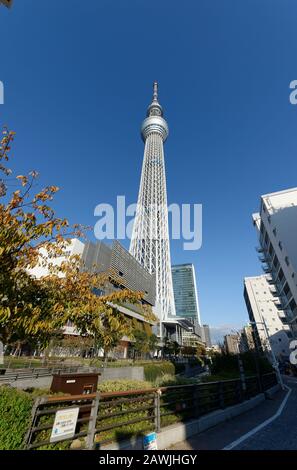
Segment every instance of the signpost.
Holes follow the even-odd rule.
[[[73,437],[74,436],[79,412],[79,407],[74,408],[59,410],[56,412],[55,419],[50,439],[50,442],[55,442]]]

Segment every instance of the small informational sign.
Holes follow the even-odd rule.
[[[157,450],[157,436],[155,432],[147,434],[143,437],[143,446],[144,450]]]
[[[74,436],[79,412],[79,407],[74,408],[59,410],[56,412],[55,419],[50,439],[50,442],[55,442],[73,437]]]

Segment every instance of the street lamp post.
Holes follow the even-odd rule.
[[[246,391],[246,387],[245,374],[242,360],[240,356],[240,346],[239,348],[240,340],[240,332],[239,332],[235,330],[231,330],[232,333],[233,331],[236,335],[237,345],[237,358],[239,370],[240,378],[242,386],[242,389],[245,394]]]
[[[278,382],[283,390],[285,389],[283,381],[279,368],[279,364],[276,357],[271,344],[268,330],[265,320],[263,318],[263,321],[261,322],[250,321],[250,324],[255,325],[260,324],[264,326],[264,330],[265,332],[266,338],[270,347],[271,355],[272,355],[273,363],[272,365],[275,371],[277,376]]]

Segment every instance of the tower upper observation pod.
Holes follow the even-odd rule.
[[[148,135],[153,132],[158,132],[161,136],[164,143],[167,138],[169,133],[168,125],[166,121],[163,117],[163,110],[161,106],[158,101],[158,83],[154,81],[153,90],[153,99],[147,110],[147,118],[143,121],[141,129],[141,134],[144,142]]]

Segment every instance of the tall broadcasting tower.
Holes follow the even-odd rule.
[[[171,269],[167,200],[164,154],[163,144],[166,140],[169,132],[167,123],[163,117],[163,111],[158,101],[158,83],[154,82],[152,102],[148,108],[146,118],[143,122],[141,130],[142,138],[145,144],[143,163],[137,207],[130,248],[130,252],[151,274],[156,273],[156,300],[161,310],[161,321],[175,315],[175,309]]]

